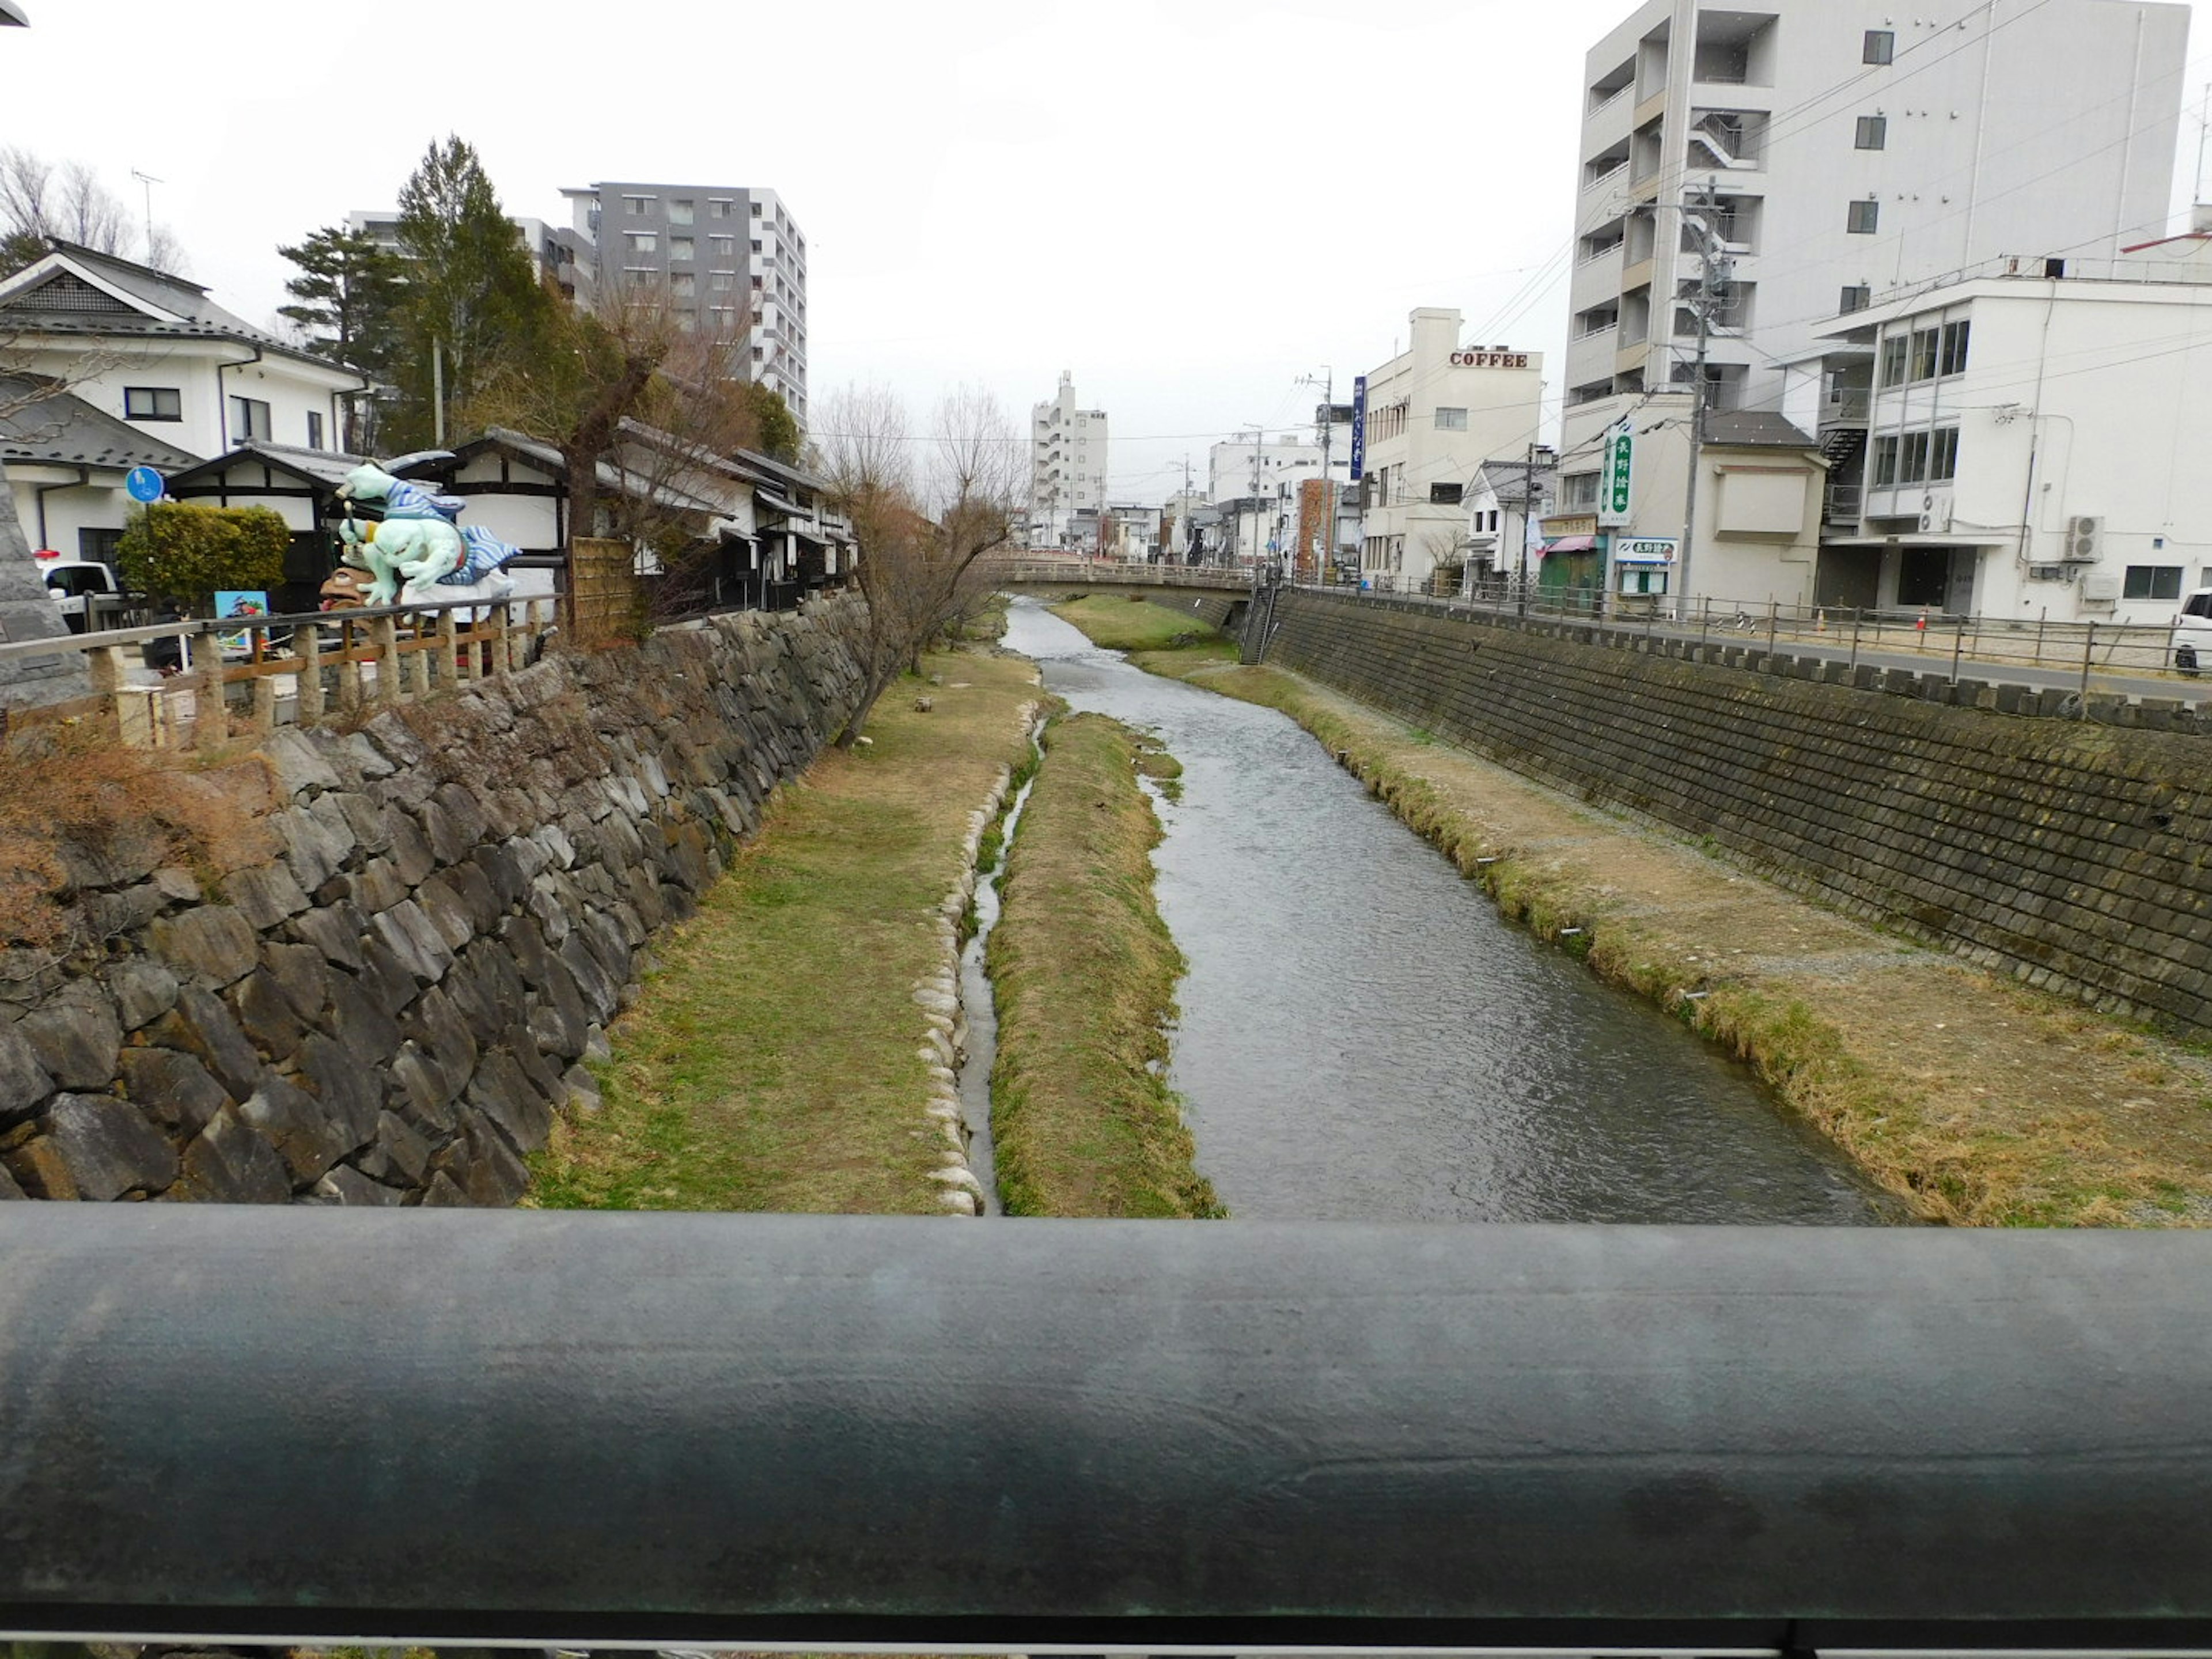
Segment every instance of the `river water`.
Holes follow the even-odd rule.
[[[1156,733],[1184,767],[1182,800],[1158,802],[1165,836],[1156,854],[1159,908],[1189,962],[1170,1073],[1195,1134],[1199,1164],[1235,1218],[1297,1219],[1869,1224],[1902,1219],[1896,1207],[1820,1135],[1781,1112],[1751,1074],[1644,1000],[1604,984],[1577,961],[1504,923],[1485,894],[1377,803],[1304,731],[1281,714],[1143,673],[1026,599],[1014,603],[1005,644],[1042,664],[1046,686],[1072,704]]]

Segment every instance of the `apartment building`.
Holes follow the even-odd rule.
[[[1831,483],[1815,589],[1822,605],[1923,609],[2033,619],[2162,623],[2191,590],[2212,584],[2212,472],[2200,462],[2201,434],[2212,426],[2212,236],[2201,231],[2104,260],[2009,260],[1900,291],[1831,325],[1816,354],[1795,365],[1784,403],[1833,410],[1830,364],[1843,353],[1868,366],[1871,381],[1852,411],[1863,444],[1864,477]]]
[[[1412,312],[1409,347],[1365,376],[1361,580],[1377,588],[1423,592],[1432,586],[1438,569],[1463,570],[1467,559],[1466,495],[1486,460],[1525,454],[1541,424],[1543,356],[1501,346],[1462,346],[1463,319],[1458,309],[1424,307]]]
[[[1827,324],[1881,292],[2002,257],[2105,258],[2162,231],[2173,169],[2189,9],[2130,0],[1936,0],[1909,15],[1870,0],[1770,0],[1755,9],[1724,9],[1692,0],[1648,0],[1589,51],[1585,62],[1562,453],[1562,514],[1589,511],[1597,499],[1598,434],[1632,412],[1686,419],[1703,309],[1710,318],[1706,377],[1711,408],[1774,412],[1782,405],[1783,363],[1802,356]],[[1838,393],[1865,392],[1849,375],[1863,365],[1846,352],[1834,366]],[[1838,472],[1857,461],[1847,436],[1823,448]]]
[[[803,428],[807,422],[806,240],[776,191],[756,188],[627,182],[604,182],[564,190],[592,291],[606,292],[617,285],[644,285],[663,292],[691,327],[732,337],[732,372],[777,390]]]
[[[1073,544],[1086,533],[1094,551],[1098,515],[1105,507],[1109,463],[1109,422],[1105,410],[1079,408],[1071,372],[1064,370],[1054,398],[1033,405],[1030,543],[1032,547],[1056,548]]]
[[[588,300],[590,276],[588,246],[574,232],[534,217],[509,216],[521,246],[534,263],[541,276],[556,282],[572,299]],[[397,209],[354,210],[347,215],[347,228],[355,234],[367,236],[387,251],[404,257],[398,234],[400,216]]]

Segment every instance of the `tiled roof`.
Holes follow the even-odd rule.
[[[8,409],[27,397],[33,399],[8,413],[0,413],[0,461],[36,462],[125,470],[143,464],[167,471],[194,466],[198,459],[149,436],[68,392],[54,389],[55,383],[26,376],[0,376],[0,410]]]
[[[1817,447],[1815,441],[1780,415],[1770,411],[1724,410],[1708,415],[1704,441],[1712,444],[1737,447]]]
[[[0,310],[13,313],[27,330],[58,335],[217,338],[234,340],[349,375],[355,372],[258,329],[214,302],[202,285],[53,238],[53,252],[4,285],[13,291],[0,300]],[[72,265],[143,304],[169,316],[156,316],[134,307],[70,269]]]
[[[324,451],[256,441],[240,445],[227,454],[193,465],[188,472],[171,480],[172,483],[191,483],[206,478],[211,489],[216,476],[240,461],[260,460],[275,468],[334,489],[356,468],[363,464],[363,458],[338,452]]]

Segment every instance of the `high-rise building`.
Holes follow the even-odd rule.
[[[1105,410],[1079,409],[1071,372],[1063,371],[1054,398],[1033,405],[1030,541],[1033,548],[1070,545],[1081,536],[1079,523],[1094,526],[1105,503],[1108,473],[1108,419]]]
[[[585,187],[565,189],[591,286],[602,295],[624,284],[643,284],[665,292],[670,303],[697,329],[732,336],[732,371],[779,392],[803,427],[806,421],[806,242],[789,211],[774,191],[742,187],[601,181]]]
[[[2166,218],[2186,54],[2188,7],[2127,0],[1936,0],[1908,15],[1874,0],[1765,0],[1750,7],[1646,0],[1590,50],[1585,65],[1561,462],[1561,514],[1596,514],[1600,434],[1624,417],[1680,423],[1689,391],[1703,331],[1710,409],[1780,411],[1786,362],[1820,354],[1819,331],[1883,291],[2005,256],[2112,258],[2124,245],[2159,235]],[[1679,534],[1684,511],[1677,469],[1644,466],[1638,458],[1638,532]],[[1838,361],[1836,395],[1864,403],[1865,367]]]

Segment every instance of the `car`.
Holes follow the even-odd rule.
[[[34,556],[40,576],[70,632],[83,633],[98,619],[92,599],[118,597],[120,592],[112,570],[98,562],[68,560],[54,550],[41,550]]]
[[[2196,678],[2205,658],[2212,655],[2212,587],[2201,587],[2190,593],[2175,619],[2170,644],[2173,667],[2185,677]]]

